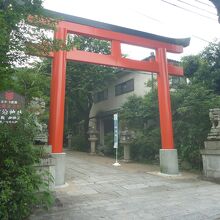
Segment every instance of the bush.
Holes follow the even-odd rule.
[[[88,151],[88,140],[87,142],[84,135],[76,134],[78,135],[73,135],[72,140],[72,145],[74,150],[81,151],[85,152]]]
[[[38,150],[32,144],[35,131],[34,121],[32,115],[24,114],[16,124],[8,125],[10,124],[1,124],[0,127],[0,219],[5,220],[21,220],[27,217],[31,212],[33,207],[37,205],[49,206],[52,202],[52,197],[48,189],[48,184],[43,181],[43,176],[38,174],[34,165],[39,162],[40,159]]]
[[[113,156],[114,154],[114,147],[113,149],[114,141],[114,137],[113,132],[108,132],[110,133],[105,134],[104,139],[104,146],[98,146],[98,151],[103,154],[107,156]]]
[[[199,168],[201,164],[201,160],[200,149],[204,148],[204,143],[210,130],[209,109],[219,107],[220,105],[220,97],[216,95],[211,91],[201,84],[197,83],[181,86],[178,90],[172,93],[173,115],[174,134],[175,138],[175,144],[178,150],[178,153],[181,160],[189,162],[194,168]]]
[[[220,106],[220,97],[208,89],[201,83],[187,84],[186,83],[178,86],[178,88],[171,92],[172,110],[175,146],[178,150],[179,160],[187,162],[194,168],[200,168],[201,164],[201,160],[200,149],[203,149],[204,142],[210,129],[209,112],[209,108],[215,108]],[[137,138],[131,143],[131,155],[134,160],[142,160],[146,159],[151,160],[157,155],[161,146],[160,139],[160,132],[158,108],[158,103],[155,91],[152,91],[143,98],[132,96],[123,106],[121,114],[124,124],[128,125],[130,129],[136,130],[137,134]],[[137,102],[139,106],[137,109]]]
[[[122,110],[120,113],[122,125],[128,126],[129,130],[135,131],[136,135],[135,139],[132,142],[130,147],[131,149],[131,159],[140,161],[147,160],[155,160],[155,159],[159,153],[159,149],[161,145],[160,140],[159,117],[158,108],[157,91],[154,89],[143,97],[133,96],[129,97],[128,101],[122,106]]]
[[[116,149],[112,146],[114,146],[114,134],[113,132],[109,132],[105,134],[104,139],[104,146],[98,146],[98,151],[103,154],[103,155],[112,157],[115,156]],[[123,158],[123,148],[119,143],[118,152],[118,157],[119,159]]]
[[[158,154],[159,154],[160,142],[160,132],[158,128],[157,128],[143,132],[139,132],[137,133],[135,138],[132,142],[130,146],[131,152],[131,159],[141,161],[148,160],[152,161],[156,159]]]

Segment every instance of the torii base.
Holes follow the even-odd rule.
[[[54,179],[55,184],[55,188],[58,187],[66,186],[65,185],[65,159],[66,153],[52,153],[52,155],[55,159],[55,181]]]
[[[178,161],[177,150],[175,149],[160,149],[160,169],[161,173],[172,175],[177,175],[179,172]]]

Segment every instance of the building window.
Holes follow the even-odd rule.
[[[186,79],[183,77],[171,76],[170,75],[169,80],[170,87],[176,89],[177,88],[182,84],[186,82]]]
[[[108,99],[108,89],[104,89],[106,90],[103,90],[99,92],[95,93],[94,98],[94,103],[97,103]]]
[[[134,91],[134,79],[130,79],[132,80],[129,80],[120,84],[116,85],[115,88],[115,96],[116,96],[126,93],[133,91]]]

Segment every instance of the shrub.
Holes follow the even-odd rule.
[[[172,110],[175,146],[178,150],[179,160],[187,162],[194,168],[200,168],[201,164],[201,158],[200,151],[204,146],[204,142],[210,129],[209,112],[209,108],[215,108],[220,106],[220,97],[200,83],[188,84],[185,83],[178,86],[178,88],[171,92]],[[122,108],[121,115],[123,119],[123,123],[129,126],[129,128],[137,131],[137,138],[131,143],[131,155],[133,159],[138,160],[148,159],[152,160],[159,150],[161,146],[160,139],[160,130],[158,108],[158,103],[155,91],[151,91],[143,98],[133,96],[126,102]],[[140,105],[137,109],[137,102]]]
[[[85,138],[85,136],[80,134],[76,134],[78,135],[73,135],[72,140],[72,146],[74,147],[71,147],[75,150],[80,151],[84,151],[84,152],[88,150],[88,143]]]
[[[157,128],[143,132],[138,131],[135,138],[132,142],[130,146],[131,152],[131,157],[133,160],[144,161],[144,160],[148,160],[152,161],[156,159],[157,155],[159,154],[160,140],[160,133],[159,128]]]
[[[114,141],[114,136],[113,132],[108,132],[110,133],[105,134],[104,139],[104,146],[105,144],[104,148],[104,152],[103,153],[108,156],[110,156],[114,155],[114,147],[113,149]]]
[[[102,145],[97,147],[98,152],[102,154],[103,155],[111,157],[115,157],[116,151],[116,149],[114,147],[114,134],[113,132],[109,132],[105,134],[104,139],[104,143],[103,147]],[[118,155],[118,159],[122,159],[123,157],[123,147],[119,142],[118,151],[117,149]]]
[[[143,97],[133,96],[129,97],[128,101],[123,105],[122,110],[120,114],[122,121],[122,125],[128,126],[129,130],[135,131],[136,135],[135,139],[132,142],[130,147],[131,149],[131,158],[134,160],[155,160],[156,156],[158,155],[160,146],[161,146],[160,139],[159,118],[158,107],[157,94],[155,89],[154,89]]]
[[[219,107],[220,105],[220,97],[216,95],[211,91],[201,84],[197,83],[181,86],[178,90],[172,93],[173,115],[173,121],[176,147],[177,147],[180,159],[188,162],[195,168],[199,168],[201,164],[201,160],[200,149],[204,148],[204,143],[210,130],[209,109]]]
[[[114,138],[113,132],[108,132],[110,133],[105,134],[104,139],[104,146],[98,146],[98,151],[107,156],[112,156],[114,155],[114,151],[113,144],[114,146],[114,141],[113,136]]]
[[[48,183],[43,181],[44,176],[38,174],[35,165],[40,159],[38,150],[32,144],[35,131],[34,121],[32,115],[24,114],[16,124],[10,125],[5,123],[0,125],[0,219],[5,220],[20,220],[26,218],[31,212],[33,207],[37,205],[49,206],[52,202],[52,197],[48,189]]]

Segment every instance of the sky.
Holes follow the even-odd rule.
[[[61,0],[44,0],[43,6],[48,9],[76,16],[129,28],[164,36],[176,38],[180,38],[191,37],[191,45],[184,49],[184,53],[180,55],[174,55],[168,54],[168,58],[176,59],[178,60],[183,56],[192,54],[196,54],[203,50],[208,44],[210,42],[220,39],[220,25],[218,22],[217,12],[213,5],[207,0]],[[149,55],[150,51],[146,51],[146,49],[132,46],[122,45],[122,53],[127,54],[130,58],[141,59]]]

